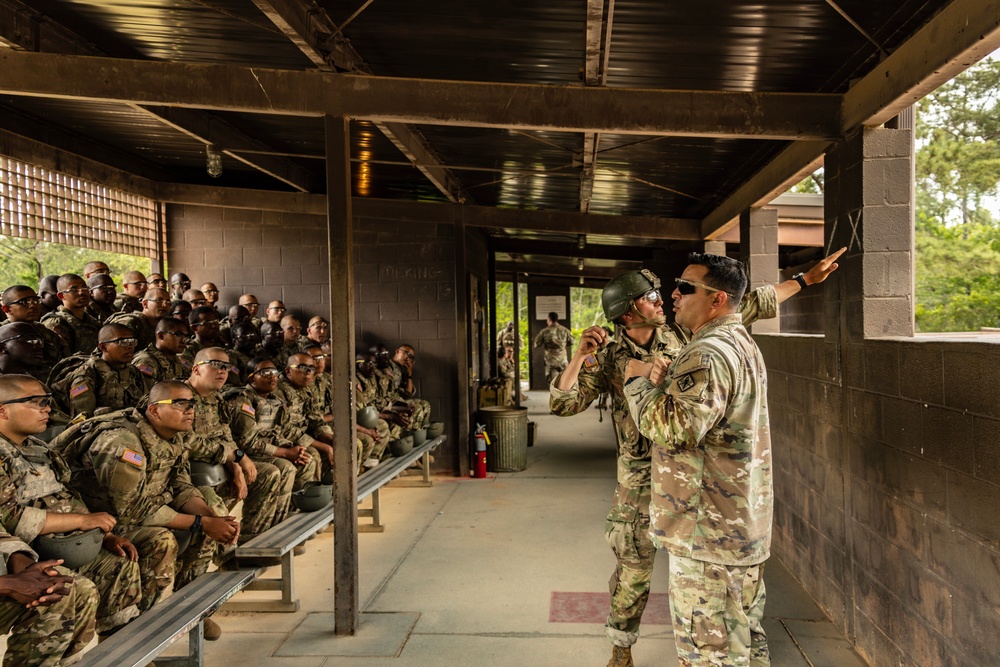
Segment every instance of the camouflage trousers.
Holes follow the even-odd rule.
[[[761,624],[766,596],[763,578],[764,563],[752,566],[719,565],[670,554],[669,573],[669,597],[678,662],[681,667],[768,667],[770,663],[765,633]]]
[[[96,614],[99,602],[96,588],[91,581],[64,568],[58,567],[61,574],[74,575],[74,582],[69,593],[55,604],[28,610],[20,603],[10,599],[0,600],[0,632],[11,633],[7,640],[7,648],[3,662],[4,667],[58,667],[71,664],[80,658],[79,653],[90,643],[94,636]]]
[[[413,410],[410,423],[409,428],[414,430],[426,428],[429,423],[431,408],[429,402],[422,399],[412,398],[405,401]]]
[[[178,544],[171,529],[160,527],[141,527],[128,530],[124,534],[135,546],[139,554],[138,568],[141,579],[141,598],[138,604],[139,611],[144,612],[154,606],[162,597],[163,593],[173,585],[175,577],[178,557]],[[98,622],[98,631],[101,631],[99,617]]]
[[[193,537],[190,544],[186,550],[178,556],[174,586],[175,591],[181,588],[206,572],[211,563],[224,549],[223,545],[211,539],[203,531]],[[215,487],[201,486],[197,487],[208,505],[217,516],[225,516],[229,515],[229,509],[216,490],[223,491],[224,486]]]
[[[247,497],[243,501],[241,524],[239,543],[241,544],[251,539],[274,525],[280,499],[280,490],[281,474],[276,466],[263,462],[254,463],[258,472],[254,482],[248,485]],[[239,501],[233,496],[223,497],[230,513],[235,508]],[[224,492],[229,492],[228,486],[224,485],[215,488]]]
[[[139,563],[112,553],[103,548],[92,562],[79,570],[80,574],[90,580],[96,587],[100,603],[96,619],[96,632],[106,633],[119,627],[138,616],[140,612],[139,604],[142,599],[142,589]]]
[[[314,448],[309,448],[309,452],[312,457],[308,463],[302,466],[298,466],[289,460],[275,457],[262,457],[254,459],[258,466],[262,462],[272,465],[278,470],[280,477],[275,493],[276,500],[274,514],[271,525],[275,525],[286,519],[291,509],[291,495],[293,491],[301,489],[307,482],[318,480],[320,467],[319,454]]]
[[[392,438],[392,430],[390,424],[384,420],[379,419],[376,426],[376,430],[379,436],[375,440],[374,447],[369,458],[374,458],[380,461],[387,448],[389,442]],[[397,426],[395,437],[399,437],[400,430]]]
[[[545,366],[545,371],[546,383],[551,386],[551,385],[556,378],[568,365],[564,355],[560,358],[549,359],[548,355],[546,355]]]
[[[629,498],[631,502],[623,502],[614,505],[607,518],[605,536],[616,557],[616,568],[610,579],[611,606],[605,629],[608,638],[616,645],[626,647],[633,645],[637,641],[642,614],[647,605],[656,549],[649,537],[650,520],[648,512],[650,493],[648,488],[643,491],[619,488],[616,498]]]

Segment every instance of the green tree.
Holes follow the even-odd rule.
[[[0,290],[14,284],[25,284],[37,290],[40,279],[49,274],[77,273],[82,275],[85,264],[89,261],[102,261],[108,265],[117,286],[121,289],[124,273],[131,270],[138,270],[145,273],[149,270],[150,262],[148,258],[95,250],[51,242],[0,235],[0,257],[3,261],[0,265]]]
[[[528,336],[528,300],[527,285],[522,283],[519,286],[519,305],[520,317],[517,318],[519,334],[523,343],[520,348],[519,358],[520,374],[523,379],[528,378],[528,370],[531,341]],[[506,327],[507,323],[514,320],[513,313],[513,282],[497,282],[497,293],[496,315],[498,332]]]
[[[916,173],[916,222],[915,226],[916,270],[915,319],[918,331],[972,331],[984,326],[997,326],[1000,319],[1000,228],[991,207],[996,205],[996,190],[1000,177],[1000,109],[997,90],[1000,85],[1000,61],[988,60],[974,66],[923,99],[918,106]]]

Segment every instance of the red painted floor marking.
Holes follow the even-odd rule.
[[[605,624],[609,610],[610,595],[606,593],[551,592],[549,623],[584,623]],[[671,625],[670,617],[668,595],[662,594],[651,594],[642,619],[643,624]]]

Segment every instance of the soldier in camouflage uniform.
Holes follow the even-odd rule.
[[[29,543],[40,535],[100,529],[105,532],[104,547],[93,561],[78,571],[95,584],[101,601],[96,626],[98,633],[110,633],[139,615],[141,596],[140,573],[136,548],[127,538],[111,532],[116,522],[115,517],[103,512],[91,513],[81,499],[64,486],[70,479],[70,469],[62,457],[33,436],[45,430],[50,407],[45,389],[37,380],[26,375],[7,375],[0,378],[0,489],[0,522],[6,531]]]
[[[138,340],[138,349],[144,349],[155,343],[155,333],[158,322],[168,314],[170,303],[168,296],[165,290],[150,287],[141,301],[142,311],[129,313],[123,312],[112,315],[108,320],[107,324],[123,324],[132,330],[133,334]]]
[[[261,354],[275,361],[277,367],[284,368],[285,364],[279,364],[277,360],[282,351],[284,343],[284,333],[279,323],[264,321],[259,328],[261,340]]]
[[[70,352],[90,354],[97,345],[97,338],[101,323],[86,311],[90,301],[90,293],[84,280],[76,274],[64,274],[58,278],[57,286],[58,290],[57,295],[62,305],[42,318],[42,323],[64,339]]]
[[[230,337],[232,341],[232,347],[226,349],[232,366],[227,384],[235,386],[243,386],[248,380],[247,363],[255,357],[263,356],[263,351],[260,345],[260,335],[258,329],[249,321],[242,321],[233,323],[230,332]]]
[[[392,377],[398,398],[409,406],[412,412],[411,421],[411,428],[416,429],[426,428],[430,421],[431,405],[425,400],[415,397],[415,389],[412,379],[415,360],[415,352],[412,346],[405,344],[397,348],[388,368],[386,369]]]
[[[59,667],[77,662],[80,652],[93,640],[98,599],[94,585],[87,579],[61,567],[53,567],[57,561],[37,562],[38,555],[19,538],[9,535],[0,527],[0,613],[0,632],[9,633],[4,664],[20,667]]]
[[[135,355],[131,363],[142,374],[146,392],[157,382],[170,379],[185,379],[189,376],[192,365],[190,360],[180,356],[191,337],[188,325],[182,321],[171,318],[162,318],[156,326],[156,339],[154,344]]]
[[[86,311],[95,317],[102,325],[115,312],[114,303],[116,292],[114,281],[109,275],[95,274],[88,279],[87,283],[91,296],[90,302]]]
[[[71,418],[78,415],[93,416],[99,407],[105,411],[136,407],[146,391],[142,373],[131,364],[137,342],[130,329],[122,325],[110,324],[101,328],[99,335],[100,356],[91,356],[68,376],[64,386],[68,388],[68,402]]]
[[[228,356],[222,348],[206,348],[197,353],[188,383],[192,388],[195,400],[195,418],[193,431],[185,438],[190,461],[201,461],[213,464],[225,464],[231,483],[212,487],[197,487],[211,504],[216,496],[231,510],[243,499],[240,543],[247,541],[274,525],[280,499],[279,486],[281,475],[276,467],[266,462],[255,463],[235,440],[230,425],[233,420],[230,406],[223,398],[221,391],[229,372]]]
[[[567,365],[567,358],[571,355],[574,342],[571,332],[565,327],[559,324],[557,312],[549,312],[547,319],[547,326],[535,338],[532,345],[536,348],[542,347],[544,352],[546,381],[550,385],[554,379]]]
[[[35,331],[36,337],[43,341],[43,346],[45,363],[28,372],[41,381],[46,382],[53,366],[59,361],[71,354],[69,347],[65,340],[60,336],[40,323],[41,311],[40,297],[29,287],[22,285],[16,285],[6,289],[0,299],[3,311],[6,315],[10,323],[22,322],[30,324]]]
[[[690,339],[690,332],[678,323],[667,324],[662,312],[658,278],[647,270],[629,272],[610,281],[601,297],[606,316],[616,327],[613,338],[602,326],[589,327],[583,334],[579,348],[565,370],[551,387],[550,408],[555,415],[570,416],[583,411],[602,394],[610,394],[617,441],[617,486],[614,502],[606,524],[606,536],[616,554],[618,563],[610,582],[612,597],[606,632],[614,647],[610,666],[632,666],[630,647],[637,641],[641,617],[648,599],[655,549],[649,537],[651,442],[641,435],[629,413],[623,388],[625,366],[632,358],[649,363],[658,358],[673,359]],[[740,304],[745,323],[776,316],[778,304],[799,291],[802,287],[795,279],[773,286],[765,286],[747,295]],[[821,283],[837,266],[835,262],[842,250],[819,262],[804,277],[808,284]]]
[[[217,548],[201,549],[206,542],[215,545],[235,545],[240,525],[218,498],[212,506],[191,483],[184,437],[191,429],[194,418],[194,399],[191,389],[181,381],[169,380],[155,384],[150,391],[144,413],[134,410],[93,420],[89,434],[83,438],[67,441],[65,436],[54,441],[54,447],[60,447],[73,469],[71,483],[90,507],[111,513],[119,520],[115,530],[129,537],[138,546],[143,585],[142,611],[148,609],[172,586],[180,587],[206,571]],[[191,532],[191,542],[182,559],[178,559],[178,543],[169,529]],[[216,623],[206,620],[205,637],[218,638],[220,631]]]
[[[401,418],[400,423],[404,428],[412,428],[413,420],[413,407],[401,400],[399,390],[402,374],[393,367],[392,361],[388,350],[384,344],[379,343],[370,347],[369,352],[374,362],[374,380],[377,386],[377,400],[380,406],[380,410],[399,414]]]
[[[195,335],[195,339],[189,342],[187,347],[182,356],[192,361],[200,350],[211,347],[222,347],[222,342],[220,333],[218,312],[212,307],[205,305],[200,305],[193,308],[188,317],[188,322],[191,330]]]
[[[358,411],[370,405],[375,407],[379,412],[379,419],[375,430],[378,435],[376,439],[376,448],[370,453],[370,459],[375,459],[372,465],[382,458],[389,441],[400,438],[402,429],[406,424],[405,418],[400,414],[392,411],[390,406],[380,399],[374,356],[370,354],[358,355],[356,362],[356,385],[355,398]],[[368,462],[364,460],[363,465]]]
[[[725,256],[693,254],[672,295],[677,324],[692,331],[692,339],[671,364],[659,358],[652,368],[630,359],[624,389],[632,419],[641,434],[653,443],[652,459],[651,536],[653,545],[670,553],[669,595],[679,664],[766,667],[770,662],[762,621],[765,598],[763,563],[769,555],[773,497],[765,363],[736,308],[748,282],[742,264]],[[657,388],[666,379],[667,389]]]
[[[42,383],[47,379],[46,371],[48,367],[45,357],[44,342],[38,335],[36,330],[29,322],[14,322],[4,324],[0,329],[0,374],[30,374]]]
[[[508,347],[514,347],[516,343],[520,343],[523,347],[523,342],[520,336],[515,330],[515,323],[512,321],[507,324],[505,328],[498,333],[496,341],[498,350]]]
[[[299,338],[298,342],[299,350],[304,352],[310,344],[315,344],[321,346],[329,341],[329,322],[324,318],[320,316],[313,316],[309,321],[306,331],[306,335]]]
[[[148,286],[146,278],[141,272],[132,270],[125,273],[122,289],[122,292],[118,293],[113,305],[115,311],[127,313],[138,312],[142,310],[142,300],[147,290]]]
[[[238,304],[246,308],[250,316],[251,323],[259,330],[262,323],[262,319],[258,316],[260,303],[256,296],[250,293],[241,295],[238,301]]]
[[[285,423],[284,437],[289,441],[303,447],[313,447],[320,455],[323,473],[333,469],[333,433],[331,428],[325,421],[316,397],[309,388],[314,381],[316,366],[311,356],[304,353],[298,353],[291,356],[273,396],[284,402],[287,407],[288,418]]]
[[[301,329],[300,321],[295,317],[291,315],[286,315],[280,319],[280,326],[282,330],[282,346],[274,353],[273,360],[278,368],[282,368],[286,367],[289,358],[300,351],[298,341],[300,337]]]
[[[265,462],[275,466],[281,474],[278,493],[279,497],[275,514],[275,523],[282,521],[290,511],[291,493],[302,488],[306,482],[319,480],[319,453],[313,448],[294,444],[282,437],[283,425],[287,417],[284,403],[272,395],[278,384],[279,372],[272,361],[264,358],[255,358],[250,363],[249,383],[244,387],[227,390],[225,397],[230,405],[232,416],[231,427],[234,439],[246,448],[247,455],[257,461]]]
[[[172,300],[183,300],[185,292],[191,289],[191,280],[185,273],[175,273],[170,276],[169,283],[169,295]]]

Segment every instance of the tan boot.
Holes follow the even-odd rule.
[[[215,621],[210,618],[205,618],[203,621],[203,635],[205,640],[210,641],[216,641],[221,637],[222,631],[220,626]]]
[[[607,666],[608,667],[634,667],[630,647],[621,647],[614,644],[612,657]]]

